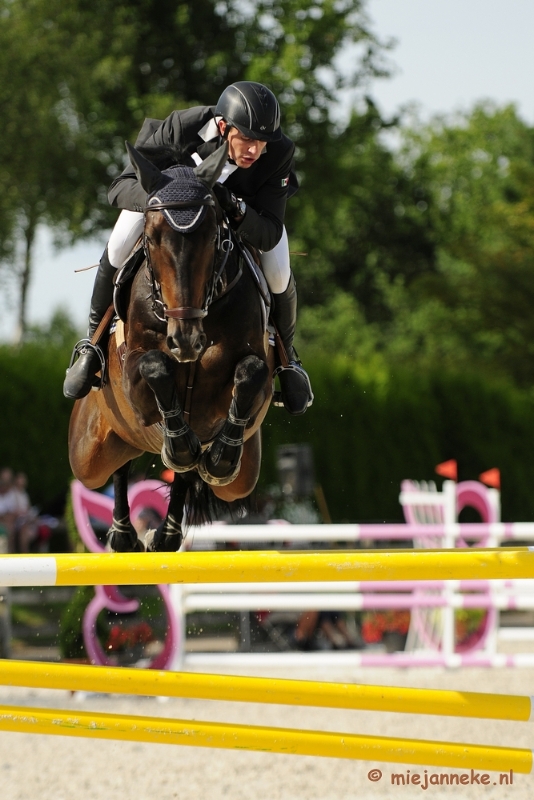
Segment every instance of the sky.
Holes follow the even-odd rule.
[[[389,116],[408,103],[418,103],[422,117],[469,108],[478,100],[491,99],[500,104],[515,102],[520,114],[529,124],[534,125],[534,93],[532,85],[534,70],[534,48],[532,44],[534,25],[534,0],[430,0],[367,0],[367,12],[375,32],[383,40],[395,39],[397,44],[387,57],[394,70],[393,78],[373,82],[370,92],[382,112]],[[30,323],[47,323],[56,308],[63,306],[80,329],[84,330],[95,271],[75,273],[75,270],[97,263],[105,246],[106,236],[59,252],[54,250],[50,233],[42,228],[36,244],[34,276],[29,293],[28,314]],[[14,332],[15,319],[9,305],[0,305],[0,339],[9,340]]]

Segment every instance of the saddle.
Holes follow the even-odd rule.
[[[129,303],[131,287],[134,278],[145,259],[145,254],[143,246],[142,238],[140,236],[129,257],[121,269],[117,271],[114,282],[113,305],[117,316],[124,324],[127,320],[127,311]]]

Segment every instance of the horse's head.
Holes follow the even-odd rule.
[[[154,289],[162,303],[160,315],[167,321],[167,344],[173,356],[180,362],[196,361],[206,347],[206,337],[203,328],[203,319],[207,313],[216,254],[217,228],[216,203],[211,189],[220,175],[227,158],[227,144],[218,149],[197,167],[175,166],[162,171],[127,143],[129,154],[139,180],[148,195],[145,217],[145,246],[149,269],[152,273]]]

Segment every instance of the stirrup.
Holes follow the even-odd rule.
[[[69,371],[81,355],[83,355],[88,351],[92,351],[98,358],[100,362],[100,379],[95,375],[92,389],[99,390],[105,385],[107,376],[106,373],[106,361],[104,353],[99,344],[93,344],[89,338],[85,338],[78,341],[75,345],[73,349],[69,365],[66,371],[67,376]]]
[[[277,407],[281,407],[285,408],[285,404],[282,396],[282,392],[274,389],[274,383],[276,376],[285,371],[296,371],[305,381],[309,398],[306,408],[308,408],[313,404],[314,396],[309,377],[299,361],[292,360],[285,366],[277,366],[273,372],[273,405]]]

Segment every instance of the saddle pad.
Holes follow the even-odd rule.
[[[271,304],[271,293],[265,276],[260,266],[255,261],[247,247],[243,246],[242,252],[246,262],[255,279],[258,286],[258,290],[262,312],[263,328],[264,332],[267,331],[270,314]]]

